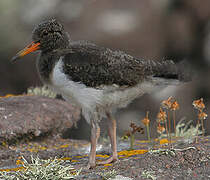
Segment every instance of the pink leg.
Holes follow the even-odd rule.
[[[116,121],[112,116],[110,112],[106,112],[107,117],[108,121],[108,133],[110,138],[112,151],[112,157],[111,157],[108,159],[99,163],[100,164],[105,164],[113,162],[118,160],[117,155],[118,157],[117,153],[117,149],[116,136]]]
[[[100,128],[98,124],[97,119],[93,119],[91,122],[91,148],[89,156],[89,159],[88,168],[92,168],[96,166],[96,147],[98,139],[100,135]]]

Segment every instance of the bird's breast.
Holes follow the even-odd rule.
[[[93,88],[87,86],[81,82],[76,82],[72,80],[71,79],[71,74],[65,74],[63,70],[63,57],[61,57],[57,63],[55,65],[50,77],[50,87],[54,90],[63,95],[63,96],[66,100],[76,104],[83,108],[87,108],[91,109],[96,107],[100,102],[102,98],[102,90],[97,89]]]

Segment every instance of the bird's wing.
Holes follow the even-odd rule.
[[[69,49],[59,51],[63,57],[63,71],[71,80],[82,83],[89,87],[114,86],[122,87],[126,87],[133,86],[142,81],[144,77],[144,70],[145,68],[143,63],[139,60],[129,55],[128,55],[121,51],[113,51],[107,48],[97,46],[94,44],[87,42],[75,42],[70,44]]]
[[[76,41],[71,43],[68,49],[64,49],[59,51],[59,55],[63,57],[64,64],[63,66],[64,72],[73,81],[82,83],[89,87],[93,87],[98,88],[106,86],[113,86],[119,88],[124,88],[134,86],[143,81],[153,78],[174,79],[178,79],[178,72],[176,64],[172,61],[167,60],[165,61],[158,61],[138,59],[125,53],[121,51],[114,51],[110,49],[102,47],[97,46],[92,43],[84,41]]]

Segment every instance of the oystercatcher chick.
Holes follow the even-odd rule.
[[[113,162],[117,160],[116,129],[116,120],[112,115],[112,111],[117,108],[125,107],[136,98],[146,93],[156,92],[162,88],[172,84],[178,84],[180,79],[180,74],[176,64],[172,61],[158,61],[138,59],[119,50],[115,51],[108,48],[98,46],[92,43],[85,41],[71,41],[67,32],[65,32],[62,24],[55,19],[51,19],[40,23],[34,28],[32,36],[32,43],[13,57],[12,62],[34,51],[40,51],[37,61],[37,67],[41,80],[49,87],[53,90],[62,95],[67,102],[75,104],[81,108],[84,117],[91,127],[91,146],[89,158],[89,163],[88,167],[94,167],[96,164],[96,147],[100,132],[99,121],[106,116],[108,123],[108,133],[110,138],[112,151],[112,155],[109,159],[99,164],[104,164]]]

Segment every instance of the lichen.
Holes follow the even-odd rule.
[[[52,98],[55,98],[56,97],[56,93],[52,91],[46,86],[41,86],[43,87],[31,87],[27,89],[27,94],[30,95],[37,95],[44,96]]]
[[[81,169],[77,171],[72,166],[68,164],[67,166],[66,162],[68,162],[61,159],[57,159],[57,158],[45,160],[37,158],[33,158],[31,155],[31,163],[29,163],[23,156],[20,164],[22,164],[22,168],[15,170],[17,171],[13,170],[7,171],[9,170],[1,171],[0,174],[0,179],[5,180],[24,180],[28,179],[33,180],[40,180],[38,179],[47,180],[52,180],[73,179],[80,173]]]
[[[178,123],[176,126],[176,134],[172,133],[172,136],[181,137],[187,138],[187,139],[189,138],[193,138],[198,135],[201,135],[202,133],[203,132],[199,129],[200,127],[200,125],[194,126],[192,124],[192,120],[191,120],[187,122],[186,122],[184,118],[182,118]],[[163,133],[159,138],[160,139],[167,137],[167,134]]]
[[[126,150],[118,152],[118,155],[122,156],[126,156],[127,157],[136,155],[143,154],[147,152],[148,152],[148,150],[140,149],[138,150]]]
[[[148,171],[146,170],[142,172],[141,177],[149,179],[155,180],[158,178],[154,175],[154,171]]]
[[[114,169],[110,171],[104,171],[96,173],[101,176],[104,180],[112,179],[116,177],[117,173],[115,169]]]

